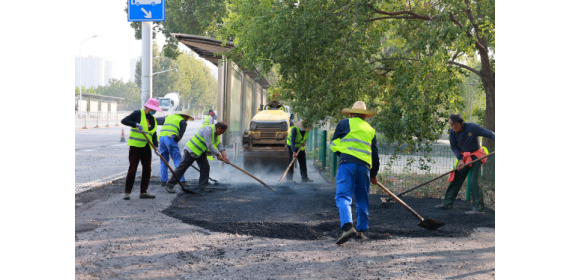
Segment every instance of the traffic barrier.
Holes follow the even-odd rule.
[[[125,142],[124,129],[122,129],[120,142]]]

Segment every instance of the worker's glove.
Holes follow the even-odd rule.
[[[142,125],[141,125],[138,123],[136,123],[136,125],[138,129],[141,133],[144,131]]]
[[[172,135],[172,139],[177,142],[181,141],[180,140],[180,137],[178,135],[174,135],[173,137]]]
[[[160,154],[158,150],[156,148],[154,151],[157,156],[160,156]]]

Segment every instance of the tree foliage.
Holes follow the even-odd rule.
[[[217,80],[206,63],[210,63],[199,59],[189,52],[183,51],[176,59],[172,59],[166,56],[167,45],[160,50],[157,44],[153,42],[153,57],[159,57],[153,60],[153,73],[176,68],[179,71],[171,71],[158,74],[153,76],[153,97],[162,97],[171,92],[176,91],[180,94],[186,108],[200,112],[206,111],[214,106],[217,96]],[[138,88],[141,84],[141,62],[140,59],[137,63],[135,74],[135,78]]]
[[[222,24],[222,20],[227,14],[227,0],[169,0],[165,2],[165,21],[161,22],[154,22],[153,27],[153,40],[158,32],[164,34],[166,38],[166,44],[164,48],[165,56],[174,59],[178,57],[181,53],[178,47],[178,41],[170,33],[181,33],[215,37],[217,28]],[[131,25],[135,32],[135,39],[141,40],[141,22],[132,22]],[[128,10],[125,6],[125,12],[128,13]]]
[[[391,142],[413,144],[417,141],[437,139],[446,126],[448,114],[463,106],[460,97],[462,76],[474,73],[482,80],[487,96],[486,104],[494,106],[494,60],[492,54],[494,50],[494,0],[482,0],[472,4],[469,0],[431,1],[354,1],[306,0],[302,1],[254,0],[235,0],[230,5],[230,12],[218,38],[225,40],[234,39],[236,46],[227,57],[250,69],[257,68],[266,74],[274,65],[278,65],[280,80],[277,86],[286,90],[281,91],[281,98],[290,102],[307,121],[314,124],[329,117],[336,121],[344,117],[340,112],[342,108],[351,107],[355,101],[361,100],[378,113],[371,123]],[[460,62],[478,55],[482,65],[481,71],[472,68]],[[486,123],[487,128],[494,130],[494,109],[491,126]]]

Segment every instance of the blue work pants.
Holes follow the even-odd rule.
[[[171,154],[174,164],[173,170],[175,170],[178,166],[182,158],[178,143],[171,138],[167,136],[162,136],[159,140],[160,153],[165,160],[168,162]],[[169,170],[165,163],[161,159],[161,166],[160,170],[161,178],[161,182],[167,182],[168,178]],[[180,179],[181,183],[185,181],[184,174]]]
[[[369,205],[369,199],[368,197],[370,185],[370,170],[364,166],[353,163],[347,163],[339,165],[336,180],[336,192],[335,199],[337,207],[339,211],[341,223],[341,229],[344,224],[353,222],[351,210],[352,197],[353,193],[356,201],[357,221],[356,231],[364,231],[368,229]]]

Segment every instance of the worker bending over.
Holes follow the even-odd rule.
[[[220,136],[227,130],[227,126],[225,122],[219,122],[214,125],[203,126],[187,143],[184,149],[184,155],[182,161],[175,170],[176,177],[180,178],[195,160],[197,162],[200,169],[200,173],[198,185],[201,191],[209,191],[207,188],[209,176],[210,166],[208,162],[208,158],[214,161],[214,156],[219,160],[229,163],[229,160],[225,152],[223,145],[220,141]],[[171,193],[175,192],[173,187],[177,182],[175,177],[172,175],[167,183],[167,191]]]
[[[123,199],[130,200],[130,194],[133,188],[137,168],[140,160],[142,168],[140,191],[139,198],[155,198],[155,196],[148,193],[147,192],[151,174],[152,148],[143,134],[144,133],[156,148],[158,143],[156,134],[157,122],[153,115],[158,111],[162,112],[157,99],[151,98],[147,100],[143,110],[136,110],[120,122],[123,124],[132,127],[130,133],[128,143],[129,147],[129,161],[130,163],[126,179],[125,188],[125,193]],[[159,155],[158,151],[155,147],[155,154]]]
[[[471,161],[484,156],[487,154],[479,145],[478,138],[480,136],[491,139],[495,142],[495,133],[474,123],[465,123],[460,114],[451,114],[449,118],[449,124],[451,128],[449,133],[450,145],[453,152],[458,159],[457,166],[460,170],[450,174],[448,187],[442,204],[434,207],[444,209],[452,209],[457,196],[462,185],[471,170],[470,182],[471,194],[473,201],[473,207],[471,211],[466,212],[466,214],[479,214],[484,212],[484,200],[483,193],[479,186],[478,180],[480,175],[480,165],[486,163],[487,158],[469,165]]]
[[[169,160],[169,155],[173,158],[174,166],[177,167],[182,158],[178,144],[178,143],[183,136],[186,129],[188,120],[194,120],[191,116],[189,110],[186,109],[181,112],[170,115],[166,117],[161,117],[157,118],[157,124],[163,126],[159,134],[159,139],[160,153],[167,163]],[[161,186],[165,186],[168,179],[168,174],[169,170],[167,164],[163,161],[161,161],[160,173],[161,177]],[[185,178],[183,174],[180,180],[185,185]]]
[[[337,126],[332,139],[331,150],[339,156],[339,162],[338,171],[336,177],[336,193],[335,198],[337,207],[339,211],[343,234],[335,243],[341,245],[353,237],[365,239],[364,233],[368,228],[369,204],[369,193],[370,183],[377,184],[376,176],[379,169],[379,159],[375,131],[365,120],[366,118],[373,117],[376,113],[366,110],[365,102],[357,101],[351,109],[343,109],[342,113],[350,115],[350,119],[345,119],[340,121]],[[357,221],[356,230],[353,226],[351,207],[353,193],[356,201]]]
[[[294,122],[294,126],[291,127],[287,139],[287,145],[289,157],[289,162],[291,162],[296,157],[297,157],[300,167],[302,182],[313,182],[313,180],[309,179],[307,174],[307,170],[305,148],[306,141],[309,135],[309,131],[313,129],[312,127],[305,128],[302,124],[303,120],[299,120],[301,121]],[[292,165],[287,174],[287,181],[289,182],[296,183],[293,181],[294,169],[294,165]],[[293,142],[292,139],[296,139]]]

